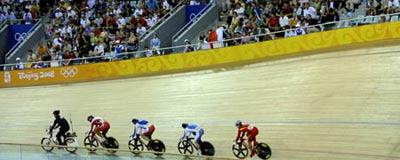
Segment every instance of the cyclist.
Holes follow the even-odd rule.
[[[237,121],[236,121],[235,125],[238,129],[237,137],[236,138],[236,142],[239,143],[243,140],[244,135],[246,134],[248,143],[248,146],[251,152],[250,158],[254,156],[256,152],[255,151],[255,146],[257,145],[256,136],[258,135],[258,131],[257,127],[254,126],[249,124],[243,123],[239,120]]]
[[[110,128],[110,124],[102,118],[100,117],[95,117],[91,115],[87,117],[87,119],[91,124],[91,128],[89,134],[90,135],[91,133],[93,137],[95,133],[96,134],[103,138],[102,139],[100,143],[106,142],[106,135],[108,131]]]
[[[56,135],[57,140],[59,145],[65,145],[66,143],[65,144],[66,133],[69,131],[70,127],[68,122],[65,118],[60,116],[60,112],[59,110],[55,110],[54,112],[53,110],[53,114],[55,118],[53,125],[50,127],[50,131],[52,134],[52,130],[58,128],[59,126],[59,131]],[[60,138],[63,137],[63,140]]]
[[[192,133],[195,137],[195,148],[200,149],[201,137],[202,137],[204,133],[204,129],[202,128],[198,125],[193,123],[191,124],[186,123],[182,123],[182,128],[184,128],[184,133],[182,139],[183,139],[187,140]]]
[[[132,118],[132,122],[134,126],[134,128],[132,136],[134,139],[139,138],[136,136],[140,136],[147,141],[150,141],[152,139],[151,137],[155,130],[155,126],[152,124],[148,124],[150,123],[146,120],[142,119],[138,119],[134,118],[133,120]]]

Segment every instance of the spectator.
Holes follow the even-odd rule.
[[[14,20],[15,21],[17,19],[15,14],[14,11],[10,11],[8,15],[8,19],[10,20]]]
[[[268,27],[272,32],[280,30],[279,29],[279,19],[275,14],[271,13],[270,16],[267,21]]]
[[[280,28],[283,28],[284,29],[289,27],[289,19],[287,15],[282,11],[280,15],[279,20]]]
[[[140,34],[138,35],[140,36],[144,35],[146,31],[146,29],[143,25],[139,23],[137,29],[136,28],[136,33]]]
[[[184,51],[185,53],[194,51],[193,47],[189,40],[185,39],[185,46]]]
[[[123,55],[124,51],[125,53],[125,48],[121,42],[119,41],[118,40],[114,46],[114,53],[116,58],[119,59],[123,58],[127,55]]]
[[[130,37],[128,39],[127,51],[130,52],[139,50],[138,49],[138,45],[139,41],[137,37],[134,32],[130,32]]]
[[[55,38],[53,40],[53,46],[56,47],[62,48],[63,42],[61,38],[59,33],[57,33]]]
[[[18,70],[23,70],[24,68],[24,64],[22,63],[20,58],[18,57],[16,58],[16,62],[15,69]]]
[[[245,16],[244,15],[244,11],[245,11],[243,6],[244,4],[243,5],[239,4],[237,4],[236,7],[236,9],[234,10],[238,16],[239,17]]]
[[[25,12],[23,16],[24,21],[25,19],[25,24],[31,24],[33,20],[32,14],[28,11],[30,10],[25,10]]]
[[[218,36],[216,32],[217,31],[209,30],[208,33],[208,41],[210,45],[210,48],[213,49],[214,47],[214,42],[218,40]]]
[[[202,35],[199,39],[199,43],[197,47],[198,47],[197,50],[203,50],[210,49],[210,45],[208,43],[206,38],[204,34],[202,34]]]
[[[163,0],[162,4],[162,8],[165,10],[169,10],[173,8],[172,7],[168,1],[169,0]]]
[[[153,51],[153,49],[158,50],[159,50],[161,46],[161,42],[157,35],[158,34],[154,34],[152,39],[150,41],[150,47]]]
[[[37,52],[38,54],[42,56],[43,55],[48,51],[47,47],[42,43],[44,42],[39,42],[39,46]]]
[[[65,59],[64,63],[62,64],[67,66],[69,65],[72,65],[72,63],[73,65],[72,60],[76,58],[75,54],[73,52],[69,51],[68,53],[67,51],[63,58]]]
[[[94,48],[94,55],[97,56],[103,56],[105,52],[105,50],[104,45],[100,42],[102,41],[97,41],[97,43],[95,47]]]
[[[215,32],[216,32],[217,36],[217,40],[219,42],[215,44],[216,46],[216,48],[223,47],[224,37],[225,27],[221,25],[221,26],[218,27]]]
[[[148,47],[146,45],[145,50],[145,56],[147,57],[151,57],[153,55],[153,51]]]
[[[155,0],[147,0],[147,6],[149,10],[149,11],[153,12],[157,10],[155,9],[158,9],[158,2]]]
[[[317,18],[316,15],[316,11],[314,7],[310,6],[310,3],[308,2],[305,3],[305,8],[303,10],[303,16],[305,17],[309,15],[310,15],[313,20]]]
[[[190,0],[189,6],[190,5],[200,5],[200,2],[197,0]]]

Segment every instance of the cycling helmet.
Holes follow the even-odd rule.
[[[189,125],[186,123],[182,123],[182,126],[181,124],[182,128],[185,128]]]
[[[59,115],[60,113],[60,111],[59,110],[55,110],[54,112],[53,110],[53,115]]]
[[[242,121],[241,120],[237,120],[235,123],[235,126],[238,127],[242,126]]]
[[[87,119],[90,123],[91,121],[91,120],[95,117],[91,115],[87,117]]]
[[[134,118],[132,120],[133,125],[134,123],[135,125],[138,121],[138,119]]]

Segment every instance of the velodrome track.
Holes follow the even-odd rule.
[[[380,44],[358,49],[345,50],[309,56],[266,62],[234,68],[203,71],[179,74],[118,80],[62,85],[0,89],[0,119],[1,125],[0,142],[38,144],[46,129],[53,120],[52,111],[59,108],[65,117],[72,118],[74,129],[82,141],[88,125],[85,118],[90,114],[103,117],[111,123],[110,136],[116,137],[125,150],[132,127],[130,121],[133,117],[145,118],[156,124],[155,138],[162,139],[167,145],[167,151],[177,153],[176,144],[182,133],[180,122],[195,122],[203,126],[206,131],[204,139],[212,142],[216,148],[216,155],[233,158],[230,148],[236,133],[234,123],[238,118],[253,123],[260,129],[259,141],[268,143],[272,147],[274,160],[298,159],[303,160],[337,159],[346,160],[362,159],[367,160],[389,160],[400,159],[400,45],[384,45]],[[0,155],[6,155],[6,150],[0,150]],[[78,154],[88,154],[81,150]],[[40,148],[33,152],[41,153]],[[61,155],[59,150],[55,155]]]

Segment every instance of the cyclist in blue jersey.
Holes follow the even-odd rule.
[[[204,129],[199,126],[199,125],[192,123],[182,123],[182,128],[184,128],[184,133],[182,139],[188,139],[191,134],[193,134],[195,137],[195,147],[198,149],[200,149],[201,138],[204,134]]]
[[[132,135],[134,139],[139,138],[136,136],[140,136],[147,141],[150,141],[152,139],[151,137],[155,130],[155,126],[152,124],[151,124],[146,120],[142,119],[138,119],[134,118],[133,120],[132,118],[132,123],[134,124],[134,128],[133,133]]]

